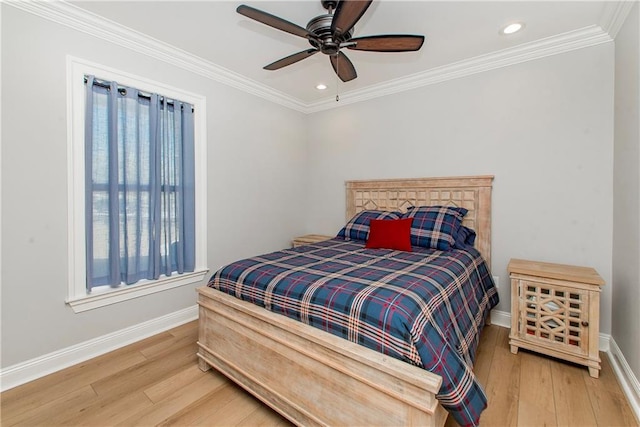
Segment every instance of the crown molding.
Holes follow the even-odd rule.
[[[600,25],[609,35],[614,40],[632,9],[634,4],[638,3],[638,0],[627,0],[625,1],[607,2],[600,20]]]
[[[5,4],[103,40],[145,55],[254,95],[295,110],[304,111],[306,105],[300,101],[281,92],[275,90],[185,51],[100,16],[87,11],[64,1],[51,1],[5,0]]]
[[[585,28],[524,44],[439,67],[399,79],[394,80],[355,91],[348,92],[340,95],[339,105],[333,100],[325,100],[309,105],[307,111],[309,113],[316,112],[401,92],[446,81],[542,58],[612,41],[611,37],[598,26],[594,25]]]
[[[601,20],[602,26],[595,25],[484,55],[479,56],[391,81],[342,94],[338,103],[330,98],[309,104],[268,87],[192,54],[61,0],[53,1],[5,0],[4,3],[14,7],[79,31],[148,56],[291,109],[307,114],[326,110],[372,99],[516,64],[612,41],[613,35],[618,32],[635,1],[616,2],[606,6]]]

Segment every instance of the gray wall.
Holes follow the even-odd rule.
[[[638,83],[638,4],[614,43],[595,46],[400,93],[307,116],[2,4],[2,19],[2,367],[6,367],[192,306],[196,302],[193,287],[176,289],[76,315],[63,303],[67,293],[66,106],[65,56],[69,54],[207,96],[208,113],[208,264],[211,269],[238,258],[284,247],[292,236],[307,232],[334,234],[344,223],[344,180],[353,179],[485,174],[494,174],[493,270],[500,278],[501,311],[509,312],[509,293],[506,266],[511,257],[594,266],[606,281],[601,304],[601,332],[613,335],[638,377],[640,354],[637,337],[639,288],[639,198],[638,98],[631,96]],[[616,98],[614,145],[614,91]]]
[[[640,301],[640,115],[640,62],[639,5],[637,1],[615,40],[615,132],[614,155],[614,217],[613,250],[613,297],[612,336],[623,354],[636,378],[640,378],[640,312],[638,308]]]
[[[287,247],[290,237],[302,232],[302,219],[291,206],[291,197],[303,192],[306,165],[305,120],[302,114],[139,54],[2,4],[2,207],[2,366],[6,367],[193,306],[195,302],[194,286],[181,287],[76,315],[64,302],[67,294],[67,143],[66,58],[68,54],[206,96],[208,117],[208,266],[212,269],[237,258]]]
[[[344,181],[351,179],[494,174],[492,253],[493,273],[500,278],[500,311],[510,312],[510,292],[506,267],[511,257],[595,267],[607,283],[603,290],[601,309],[601,333],[611,333],[612,216],[614,43],[607,43],[442,83],[312,115],[310,119],[310,171],[309,224],[315,224],[315,232],[335,233],[344,221]]]

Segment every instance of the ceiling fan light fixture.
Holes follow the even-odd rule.
[[[513,34],[520,31],[525,28],[525,24],[522,22],[515,22],[511,23],[506,25],[507,26],[502,27],[499,33],[503,35],[508,35]]]

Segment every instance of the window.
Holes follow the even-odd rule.
[[[68,61],[70,117],[69,137],[69,178],[70,278],[68,303],[78,312],[175,287],[200,282],[206,273],[206,192],[204,98],[154,82],[70,57]]]

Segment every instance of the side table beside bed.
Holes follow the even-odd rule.
[[[516,259],[512,259],[508,266],[511,282],[511,302],[512,300],[510,342],[511,352],[515,354],[522,348],[575,363],[587,366],[591,377],[598,378],[601,367],[599,353],[599,304],[601,288],[605,282],[593,268]]]

